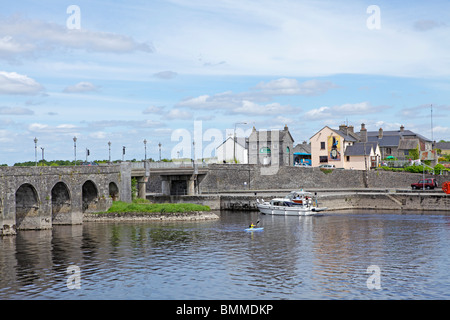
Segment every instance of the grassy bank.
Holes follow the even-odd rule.
[[[150,203],[148,200],[138,199],[130,203],[119,201],[115,201],[110,208],[106,213],[168,213],[192,212],[201,211],[210,211],[210,208],[207,206],[195,204],[187,203],[163,203],[159,204],[155,203]],[[105,213],[106,212],[102,212],[98,214]]]

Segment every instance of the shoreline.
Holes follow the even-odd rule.
[[[181,212],[163,212],[165,213],[157,212],[147,213],[137,212],[115,213],[102,213],[98,214],[94,213],[83,213],[83,222],[91,222],[114,221],[199,221],[214,220],[219,219],[219,215],[215,214],[212,209],[211,211],[203,211]]]

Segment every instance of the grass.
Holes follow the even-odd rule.
[[[195,204],[187,203],[151,203],[147,200],[143,199],[135,199],[132,203],[128,203],[120,201],[115,201],[107,212],[105,213],[162,213],[164,212],[169,213],[183,212],[206,211],[210,211],[210,208],[207,206]]]

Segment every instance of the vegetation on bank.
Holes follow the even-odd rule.
[[[143,199],[135,199],[130,203],[119,201],[114,201],[110,209],[105,212],[100,212],[97,214],[112,213],[168,213],[191,212],[206,211],[210,211],[210,207],[202,205],[187,203],[151,203],[150,201]]]
[[[406,166],[401,168],[389,167],[385,166],[378,168],[380,170],[398,172],[423,173],[424,169],[425,169],[425,172],[430,172],[434,171],[434,174],[440,174],[445,171],[450,171],[450,170],[446,168],[441,164],[437,164],[434,168],[427,167],[423,168],[423,166],[421,165],[414,165]]]

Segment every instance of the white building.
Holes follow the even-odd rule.
[[[248,138],[240,137],[236,137],[234,140],[233,137],[228,137],[225,141],[216,148],[217,163],[231,163],[248,164]]]

